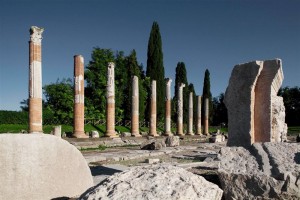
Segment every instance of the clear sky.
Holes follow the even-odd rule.
[[[139,63],[143,64],[146,69],[148,39],[153,21],[157,21],[160,27],[164,58],[165,76],[174,79],[177,62],[184,62],[187,70],[188,82],[194,84],[197,95],[201,95],[205,68],[210,70],[211,90],[213,96],[218,96],[221,92],[225,92],[232,69],[237,64],[255,60],[263,60],[281,58],[283,62],[284,79],[283,86],[300,86],[300,1],[294,0],[284,0],[280,1],[262,0],[258,1],[248,0],[232,0],[228,1],[222,0],[128,0],[64,0],[0,0],[0,110],[19,110],[20,102],[28,97],[29,57],[28,47],[29,35],[29,28],[33,25],[45,28],[42,43],[42,66],[43,84],[55,83],[57,79],[73,78],[73,56],[77,54],[84,55],[86,65],[90,59],[93,47],[108,48],[115,50],[123,50],[127,56],[132,49],[136,50]],[[174,81],[171,88],[174,93]]]

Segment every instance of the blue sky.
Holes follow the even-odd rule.
[[[133,48],[137,51],[138,62],[143,64],[146,69],[147,51],[147,45],[151,28],[153,21],[157,21],[160,27],[163,48],[165,73],[166,77],[175,78],[175,69],[178,62],[184,62],[187,70],[188,82],[194,84],[197,95],[202,95],[203,78],[205,69],[210,69],[211,89],[213,96],[218,96],[221,92],[225,92],[232,69],[237,64],[255,60],[265,60],[277,58],[281,58],[283,62],[284,81],[282,86],[300,86],[300,1],[293,0],[275,1],[267,0],[253,1],[243,0],[239,1],[211,0],[152,0],[118,0],[112,1],[94,0],[0,0],[0,110],[19,110],[20,102],[28,97],[28,52],[29,30],[30,26],[35,25],[45,28],[42,44],[42,66],[43,84],[55,83],[57,79],[73,78],[73,56],[77,54],[84,55],[86,65],[90,59],[93,47],[109,48],[115,51],[122,50],[128,55]],[[171,88],[174,93],[174,81]]]

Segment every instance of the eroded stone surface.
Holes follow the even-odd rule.
[[[283,77],[282,66],[280,58],[274,60],[249,62],[249,63],[237,65],[233,69],[225,95],[224,102],[228,110],[228,127],[229,129],[227,146],[240,146],[249,147],[256,142],[284,141],[286,138],[286,125],[284,122],[284,106],[281,98],[276,95],[282,83]]]
[[[0,189],[1,199],[15,199],[30,200],[51,199],[65,196],[68,197],[72,197],[80,194],[93,185],[93,181],[91,173],[86,161],[80,152],[75,147],[64,140],[52,135],[42,134],[0,134],[0,178],[1,185]]]
[[[254,143],[250,151],[242,147],[226,147],[221,149],[219,158],[220,160],[220,166],[218,172],[218,174],[224,193],[226,199],[300,199],[300,144],[280,143]]]
[[[115,174],[105,180],[95,187],[91,188],[81,195],[80,200],[97,199],[109,199],[114,200],[125,199],[123,200],[132,199],[200,199],[219,200],[222,196],[222,190],[216,185],[207,181],[202,177],[194,174],[178,167],[164,164],[164,165],[159,164],[157,165],[151,165],[140,167],[134,167],[120,173]]]

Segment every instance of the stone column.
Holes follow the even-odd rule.
[[[107,75],[107,92],[106,101],[107,99],[106,106],[106,131],[105,136],[108,137],[119,137],[116,135],[115,128],[115,86],[114,81],[115,83],[114,69],[115,65],[113,62],[109,62],[108,64]]]
[[[178,100],[177,105],[178,103],[178,108],[177,115],[178,113],[177,122],[177,135],[181,135],[180,136],[184,135],[183,132],[183,89],[185,86],[185,84],[181,83],[178,89],[179,90],[178,93]]]
[[[30,30],[29,53],[29,133],[43,133],[42,126],[42,73],[41,54],[42,56],[41,47],[42,34],[45,29],[34,26],[32,26]]]
[[[205,112],[204,127],[204,134],[209,135],[209,100],[207,97],[205,100]]]
[[[202,135],[201,124],[201,102],[202,104],[201,99],[202,97],[201,96],[197,96],[197,120],[196,131],[196,135]]]
[[[189,113],[188,126],[188,131],[187,135],[194,135],[193,130],[193,92],[190,92],[189,97],[189,111],[188,115]]]
[[[166,103],[165,110],[166,108],[165,113],[165,130],[164,135],[169,136],[169,135],[173,135],[171,131],[171,84],[172,80],[168,78],[165,79],[166,83]]]
[[[77,138],[87,138],[89,137],[85,135],[84,130],[84,60],[82,56],[80,55],[75,55],[74,58],[74,104],[73,123],[73,136]]]
[[[150,119],[150,128],[149,135],[152,136],[158,136],[156,128],[157,109],[156,108],[156,80],[152,80],[151,89],[152,93],[151,94],[151,99],[150,116],[151,114]]]
[[[131,135],[135,137],[141,137],[141,135],[139,133],[139,91],[138,78],[137,76],[133,76],[132,81],[132,107],[131,124]]]

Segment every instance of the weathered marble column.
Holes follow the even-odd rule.
[[[177,102],[178,106],[177,115],[178,113],[177,122],[177,135],[184,135],[183,132],[183,89],[185,86],[185,84],[181,83],[179,86],[178,91],[179,89],[178,94],[178,98]]]
[[[152,91],[151,95],[150,116],[151,114],[150,119],[150,128],[149,135],[152,136],[158,136],[156,128],[157,111],[156,100],[157,99],[156,96],[156,80],[152,80],[151,91]]]
[[[137,76],[133,76],[132,81],[132,105],[131,122],[131,135],[135,137],[141,137],[141,135],[139,133],[139,91],[138,78]]]
[[[193,128],[193,92],[190,92],[189,97],[189,111],[188,115],[189,113],[188,126],[188,131],[187,135],[194,135]]]
[[[41,46],[42,34],[45,29],[34,26],[33,25],[30,29],[29,53],[29,133],[43,133],[42,124],[42,66],[41,62],[42,56]]]
[[[197,96],[197,120],[196,131],[196,135],[202,135],[201,124],[201,102],[202,104],[201,99],[202,97],[201,96]]]
[[[84,132],[84,60],[82,56],[80,55],[75,55],[74,58],[74,104],[73,123],[73,136],[77,138],[88,138],[88,137]]]
[[[209,135],[209,100],[207,97],[205,100],[205,112],[204,127],[204,134]]]
[[[168,78],[165,79],[166,83],[166,103],[165,110],[166,108],[165,113],[165,130],[164,135],[168,136],[171,135],[172,135],[171,128],[171,84],[172,80]]]
[[[114,69],[115,65],[113,62],[109,62],[108,64],[107,75],[107,92],[106,101],[107,99],[106,106],[106,131],[105,136],[108,137],[119,137],[116,135],[115,128],[115,83],[114,85],[115,80]]]

